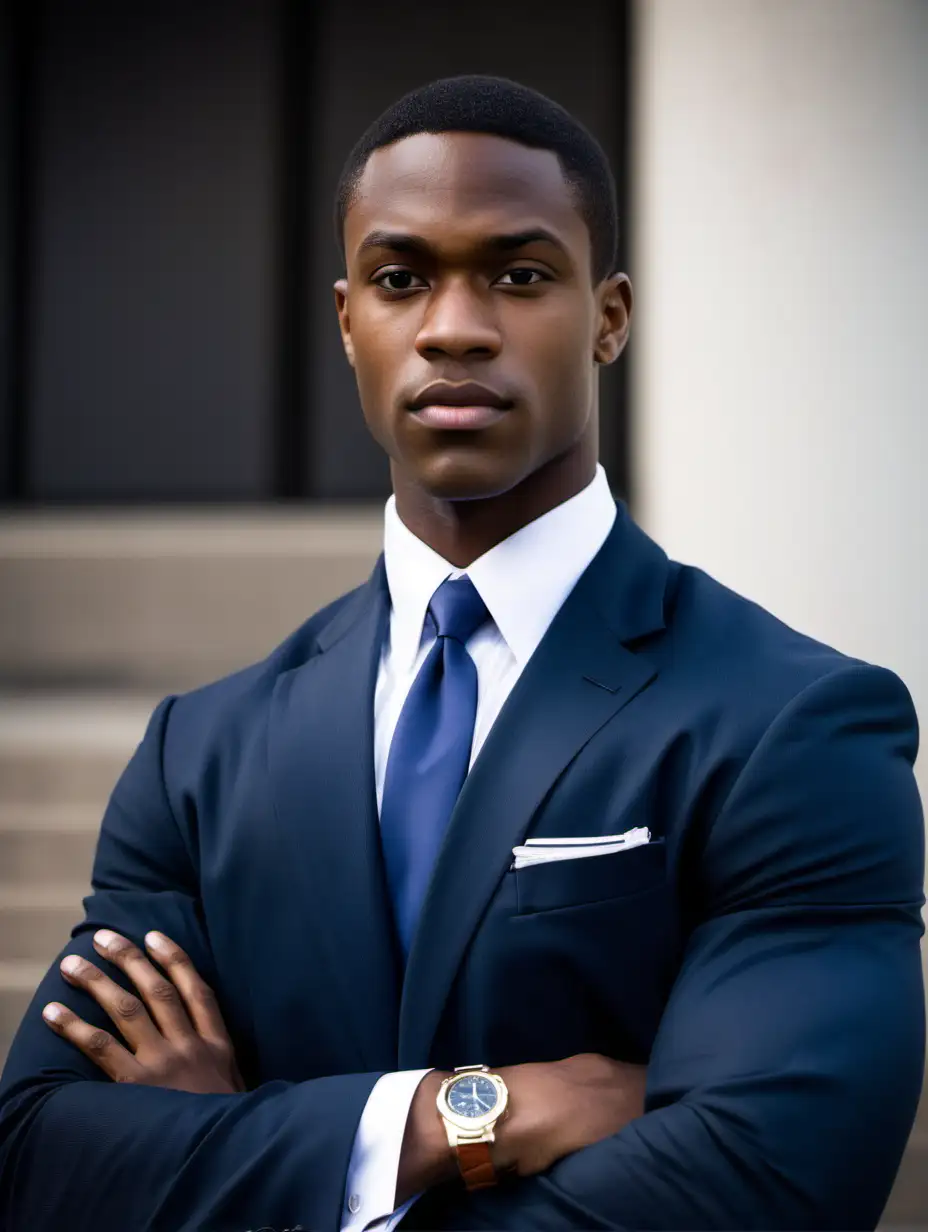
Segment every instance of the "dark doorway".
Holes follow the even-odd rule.
[[[97,0],[87,5],[45,0],[8,19],[0,75],[4,122],[0,135],[0,451],[0,501],[44,504],[380,500],[389,490],[386,464],[364,429],[351,371],[342,354],[330,287],[341,270],[331,228],[331,196],[345,156],[366,125],[399,94],[434,77],[461,72],[492,72],[516,78],[557,98],[592,129],[613,159],[624,215],[627,196],[629,38],[626,5],[595,0],[543,7],[531,0],[473,0],[464,10],[442,9],[419,0],[352,0],[312,6],[304,0]],[[627,493],[627,393],[622,362],[603,374],[603,457],[615,489]]]

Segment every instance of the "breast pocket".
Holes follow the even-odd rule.
[[[513,872],[516,888],[518,914],[524,915],[636,896],[647,893],[663,885],[666,880],[665,840],[658,839],[649,843],[608,854],[540,863],[518,869]]]

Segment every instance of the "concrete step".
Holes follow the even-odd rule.
[[[18,805],[0,805],[0,887],[39,887],[47,883],[78,882],[88,884],[103,810],[94,808],[81,811],[71,807],[30,806]]]
[[[10,1044],[37,987],[46,974],[49,964],[24,961],[0,961],[0,1067],[7,1056]]]
[[[66,943],[74,926],[83,918],[82,900],[90,891],[90,885],[82,883],[74,883],[9,886],[0,886],[0,961],[50,963]]]
[[[0,802],[5,804],[22,801],[38,804],[70,801],[103,807],[132,750],[124,755],[91,755],[65,752],[27,751],[16,753],[0,747]]]
[[[886,1232],[895,1229],[899,1232],[919,1232],[919,1225],[928,1225],[928,1097],[923,1096],[919,1119],[908,1144],[904,1158],[880,1226]]]
[[[32,806],[64,804],[73,807],[89,807],[100,814],[115,783],[140,740],[158,698],[154,695],[88,693],[0,694],[0,806],[23,803]]]
[[[381,548],[383,511],[379,505],[365,508],[260,509],[248,511],[178,510],[66,513],[34,511],[22,516],[6,515],[0,525],[0,685],[31,687],[43,683],[116,688],[150,687],[168,692],[203,683],[260,659],[319,608],[366,579]]]

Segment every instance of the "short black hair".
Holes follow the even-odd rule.
[[[486,75],[462,75],[439,79],[410,91],[387,109],[366,130],[347,157],[336,191],[335,210],[336,241],[344,259],[344,222],[349,205],[368,160],[375,150],[417,133],[472,132],[497,135],[531,147],[549,150],[558,155],[567,182],[575,192],[579,211],[590,231],[592,272],[595,284],[616,271],[618,228],[615,180],[606,154],[591,132],[562,106],[536,90],[506,78]]]

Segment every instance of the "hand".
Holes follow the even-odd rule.
[[[643,1112],[647,1067],[618,1061],[593,1053],[584,1053],[551,1063],[531,1063],[502,1068],[498,1071],[509,1088],[511,1114],[496,1127],[493,1159],[499,1169],[513,1169],[520,1177],[544,1171],[561,1158],[618,1132]]]
[[[146,947],[171,978],[166,979],[131,941],[106,929],[94,934],[94,948],[128,975],[144,999],[133,996],[95,966],[74,954],[63,959],[60,968],[65,981],[88,992],[106,1011],[129,1047],[124,1047],[110,1034],[87,1023],[66,1007],[53,1001],[42,1011],[46,1022],[57,1033],[71,1042],[114,1081],[162,1087],[196,1093],[237,1093],[245,1090],[232,1045],[212,990],[204,983],[183,950],[161,934],[152,932],[145,937]]]

